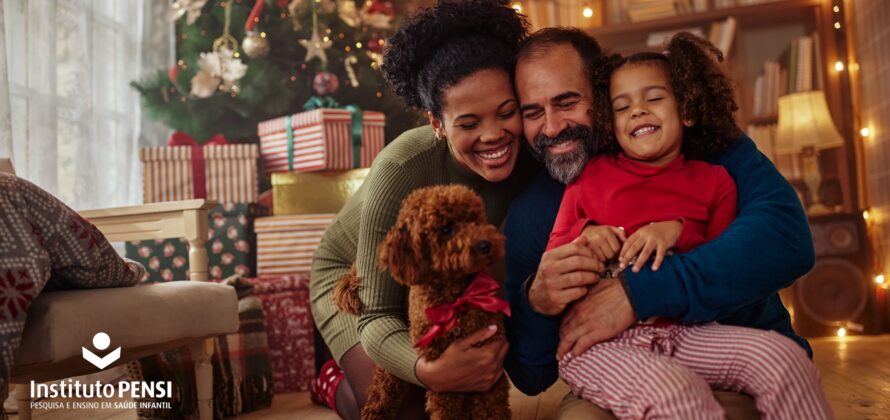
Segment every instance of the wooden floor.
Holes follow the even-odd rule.
[[[814,360],[822,374],[824,386],[837,419],[890,419],[890,335],[835,338],[824,338],[811,340],[815,355]],[[307,393],[277,394],[270,408],[241,416],[237,419],[273,419],[334,420],[338,418],[332,411],[312,404]],[[511,394],[511,406],[516,420],[554,419],[560,401],[567,391],[567,387],[560,382],[542,395],[528,398],[514,389]],[[137,418],[134,410],[34,410],[34,417],[38,419],[77,419],[132,420]],[[18,419],[14,414],[11,419]]]

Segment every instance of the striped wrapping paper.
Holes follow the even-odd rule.
[[[261,276],[310,272],[312,257],[320,243],[325,231],[337,214],[319,214],[265,217],[256,219],[254,227],[257,235],[257,275]]]
[[[351,132],[352,113],[348,110],[325,108],[294,114],[292,120],[294,146],[293,171],[304,172],[322,170],[345,170],[354,168]],[[266,173],[279,172],[289,172],[288,163],[288,144],[286,128],[286,116],[258,123],[258,134],[260,138],[262,159]],[[383,113],[364,110],[360,167],[369,167],[384,145],[384,134],[385,118]]]
[[[140,150],[140,158],[143,163],[143,199],[145,203],[182,200],[197,198],[205,198],[223,202],[238,202],[247,203],[256,202],[258,198],[258,190],[257,161],[259,153],[257,145],[239,144],[241,145],[210,145],[204,147],[205,173],[207,197],[196,197],[193,182],[192,146],[168,146],[144,148]]]

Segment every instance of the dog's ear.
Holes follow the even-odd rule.
[[[394,279],[399,283],[407,286],[418,283],[425,272],[425,268],[421,266],[421,257],[417,252],[423,252],[416,247],[412,232],[405,225],[398,225],[393,227],[379,247],[378,258],[380,266],[385,269],[389,270]]]

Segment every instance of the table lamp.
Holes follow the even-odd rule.
[[[844,146],[844,141],[834,124],[828,109],[824,91],[804,91],[783,96],[778,99],[778,125],[775,142],[777,154],[802,153],[803,180],[810,194],[811,203],[807,210],[808,214],[822,214],[830,210],[820,202],[819,191],[822,179],[818,156],[821,150]]]

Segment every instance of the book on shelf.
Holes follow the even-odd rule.
[[[675,1],[653,0],[631,0],[628,4],[627,13],[631,22],[637,22],[676,16],[678,13]]]
[[[814,45],[812,37],[805,36],[796,39],[798,56],[796,72],[797,72],[796,81],[795,92],[813,90],[813,49]]]
[[[776,117],[778,110],[778,97],[797,92],[821,89],[823,85],[818,42],[818,37],[815,35],[798,37],[792,40],[788,48],[777,61],[770,60],[764,61],[761,73],[756,77],[753,85],[751,115],[755,117]]]
[[[715,9],[721,9],[734,7],[749,6],[780,1],[784,0],[714,0],[714,5]]]
[[[693,11],[698,13],[702,12],[706,12],[708,9],[708,0],[692,0]]]
[[[728,58],[732,44],[734,39],[737,26],[737,19],[729,15],[726,20],[715,22],[712,24],[708,39],[713,44],[723,53],[724,58]]]
[[[662,31],[650,33],[647,38],[646,45],[650,48],[662,47],[676,34],[682,32],[688,32],[699,37],[704,37],[701,29],[697,27],[689,27],[691,28],[686,28],[674,30]]]
[[[779,88],[782,84],[780,80],[782,72],[778,62],[768,60],[763,63],[763,70],[755,79],[753,94],[754,99],[751,114],[755,117],[773,117],[777,115],[778,106],[777,101],[780,94]]]
[[[584,0],[562,0],[558,1],[544,0],[522,0],[522,13],[526,15],[532,28],[537,29],[545,27],[567,26],[572,27],[585,28],[593,26],[601,22],[601,17],[597,15],[603,12],[596,7],[592,7],[592,2]],[[582,11],[586,7],[591,7],[594,11],[594,16],[588,18],[583,16]],[[607,12],[612,12],[611,7],[612,3],[610,1]]]

